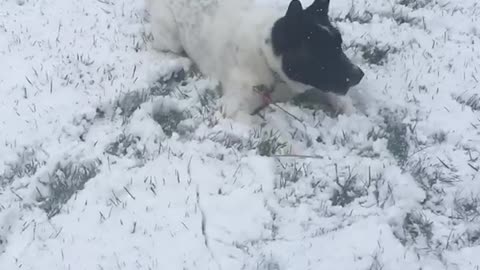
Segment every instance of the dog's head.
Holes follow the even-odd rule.
[[[364,74],[360,68],[352,63],[345,54],[342,49],[342,38],[340,32],[331,24],[328,16],[329,0],[316,0],[312,5],[304,10],[299,0],[292,0],[284,17],[280,18],[274,25],[272,31],[272,44],[275,55],[282,59],[282,68],[287,77],[291,80],[305,84],[324,91],[328,91],[343,95],[347,93],[350,87],[357,85],[362,79]]]

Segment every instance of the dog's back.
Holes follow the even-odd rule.
[[[258,49],[260,43],[264,41],[265,36],[275,19],[270,12],[265,13],[263,9],[255,8],[255,0],[240,1],[236,0],[147,0],[151,17],[153,35],[155,39],[154,44],[155,48],[162,51],[170,51],[176,53],[185,52],[199,67],[202,71],[221,80],[229,76],[225,72],[231,72],[232,67],[245,66],[252,67],[265,65]],[[259,70],[254,72],[267,72]],[[266,29],[258,31],[258,28]]]

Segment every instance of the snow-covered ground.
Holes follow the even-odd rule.
[[[476,0],[332,0],[331,14],[342,32],[349,53],[366,71],[365,81],[350,93],[357,109],[353,116],[335,115],[325,106],[310,102],[310,96],[291,104],[267,109],[263,125],[247,127],[221,117],[217,82],[191,70],[187,59],[157,53],[150,48],[151,38],[142,0],[0,0],[0,269],[73,269],[261,269],[266,270],[317,269],[433,269],[480,270],[480,3]],[[261,0],[267,4],[286,6],[287,0]]]

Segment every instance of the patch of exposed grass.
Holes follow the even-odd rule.
[[[245,147],[245,144],[243,140],[239,137],[234,134],[230,133],[227,133],[223,131],[221,131],[214,133],[211,134],[206,137],[210,140],[221,144],[227,148],[231,148],[240,151]]]
[[[267,131],[261,129],[255,129],[251,132],[249,137],[247,139],[239,137],[234,134],[223,132],[217,132],[209,135],[207,138],[215,142],[220,143],[227,148],[231,148],[240,151],[247,150],[251,150],[255,149],[258,155],[263,156],[271,156],[279,154],[287,147],[287,143],[286,143],[281,140],[279,132],[271,130]]]
[[[190,69],[186,70],[183,69],[177,70],[167,75],[162,77],[155,82],[149,89],[149,94],[155,96],[165,96],[172,95],[177,92],[180,86],[184,86],[188,84],[188,79],[196,77],[201,76],[200,72],[196,66],[192,66]],[[180,92],[178,98],[184,98],[189,97]]]
[[[173,132],[177,132],[179,123],[188,118],[185,112],[181,111],[177,108],[172,106],[168,107],[160,105],[154,109],[152,116],[155,122],[156,122],[161,126],[163,131],[167,136],[172,136]]]
[[[400,164],[404,164],[408,157],[409,146],[408,142],[406,138],[406,132],[407,128],[405,124],[399,124],[397,125],[388,125],[386,131],[388,134],[388,139],[387,148],[394,156],[398,160]]]
[[[0,255],[3,254],[6,250],[7,240],[4,236],[0,235]]]
[[[202,92],[204,93],[198,93],[198,96],[199,104],[195,107],[202,116],[207,116],[218,110],[219,105],[218,107],[217,100],[219,99],[221,91],[220,86],[217,87],[213,89],[207,89]]]
[[[391,20],[392,18],[398,25],[407,24],[413,26],[418,26],[422,23],[421,19],[415,17],[411,17],[409,14],[399,10],[400,9],[393,8],[391,16]]]
[[[25,148],[21,153],[17,153],[17,158],[14,162],[6,164],[6,169],[0,175],[0,187],[4,187],[9,184],[13,182],[15,179],[19,179],[25,177],[29,177],[33,176],[37,172],[39,168],[46,164],[44,161],[38,161],[37,156],[36,150],[32,148]]]
[[[387,139],[387,148],[392,154],[398,162],[400,166],[403,166],[407,161],[410,148],[408,141],[408,125],[402,122],[403,117],[404,119],[403,113],[396,113],[389,111],[381,111],[380,114],[383,115],[384,119],[385,126],[383,132]]]
[[[427,245],[431,242],[433,236],[433,222],[427,219],[427,217],[421,213],[417,212],[410,212],[405,216],[402,227],[403,229],[405,238],[401,240],[403,240],[403,244],[412,243],[417,243],[422,237]]]
[[[133,91],[125,94],[117,100],[115,108],[115,109],[118,108],[122,111],[120,111],[120,115],[124,117],[124,120],[128,119],[141,105],[142,104],[148,100],[148,93],[144,91]]]
[[[150,87],[148,91],[153,96],[168,96],[173,90],[173,88],[168,87],[165,85],[158,82],[157,82],[150,86]]]
[[[149,88],[149,93],[154,96],[167,96],[171,94],[175,89],[175,88],[184,83],[187,78],[187,73],[184,69],[180,69],[180,70],[172,72],[172,73],[159,79],[158,81]]]
[[[287,164],[280,163],[281,166],[280,177],[278,185],[279,188],[284,188],[290,183],[296,183],[302,178],[310,174],[308,167],[306,164],[300,164],[296,162],[292,162],[294,163],[285,163]]]
[[[217,118],[216,114],[220,109],[220,105],[218,101],[221,95],[221,88],[218,84],[217,87],[204,89],[202,92],[197,91],[198,102],[192,109],[192,114],[195,118],[199,118],[210,127],[213,127],[218,124],[219,119]]]
[[[380,254],[378,250],[372,257],[372,262],[368,269],[366,270],[382,270],[384,269],[384,265],[381,261]]]
[[[471,246],[478,246],[480,243],[480,229],[475,229],[477,230],[470,230],[467,232],[467,236],[468,244]]]
[[[432,136],[431,134],[431,139],[432,139],[434,143],[439,144],[444,143],[447,139],[447,133],[443,131],[437,131],[439,132],[435,132]]]
[[[258,270],[281,270],[280,264],[270,256],[269,258],[263,256],[257,264],[255,269]]]
[[[399,0],[398,4],[409,7],[413,9],[417,9],[424,8],[428,5],[434,1],[431,0]]]
[[[370,191],[373,196],[374,196],[376,203],[377,206],[383,209],[384,208],[386,203],[391,200],[393,199],[393,190],[390,184],[385,182],[386,181],[383,174],[381,173],[374,175],[372,175],[370,169],[369,170],[369,176],[365,186],[369,193]],[[386,187],[385,191],[382,190],[382,187]]]
[[[343,175],[339,175],[338,171],[338,167],[336,165],[336,174],[335,183],[337,184],[338,188],[335,189],[331,198],[332,204],[334,206],[338,205],[343,207],[351,203],[357,198],[361,197],[367,194],[367,190],[363,187],[359,187],[359,179],[358,175],[354,174],[349,167],[347,173]]]
[[[357,45],[356,44],[357,47],[360,51],[362,56],[369,64],[376,65],[380,66],[385,64],[387,60],[389,55],[398,51],[394,48],[388,45],[383,45],[376,43],[375,44]]]
[[[118,157],[127,155],[128,151],[131,147],[136,145],[140,139],[140,138],[136,136],[130,135],[121,134],[115,141],[106,146],[105,152],[111,155],[120,156]]]
[[[477,220],[480,216],[480,198],[472,195],[471,197],[463,198],[455,198],[454,203],[454,205],[455,217],[464,220],[468,222],[472,222]]]
[[[336,135],[333,140],[333,144],[336,145],[340,145],[343,147],[344,147],[350,143],[351,141],[352,143],[352,137],[351,135],[347,133],[342,130],[342,132],[340,135]]]
[[[469,95],[463,94],[453,98],[457,101],[457,102],[461,104],[469,107],[473,110],[476,111],[480,111],[480,94],[475,93],[473,94]]]
[[[361,12],[357,10],[354,4],[353,3],[348,12],[345,16],[333,19],[336,21],[340,21],[357,22],[361,24],[366,24],[371,22],[373,18],[373,14],[371,12],[367,11]]]
[[[261,156],[272,156],[280,153],[280,151],[286,147],[287,143],[281,141],[279,133],[272,130],[268,131],[270,132],[262,132],[259,137],[260,140],[255,143],[254,144],[258,154]]]
[[[469,247],[474,247],[480,245],[480,228],[477,222],[468,222],[467,220],[467,224],[461,224],[463,228],[464,225],[468,226],[467,227],[462,234],[457,234],[452,231],[449,236],[446,246],[448,248],[457,250],[462,248]]]
[[[99,167],[101,164],[101,160],[94,160],[94,161],[79,163],[70,162],[65,164],[58,164],[49,176],[46,182],[44,182],[48,189],[48,194],[46,195],[40,194],[39,203],[39,207],[44,210],[49,218],[50,218],[58,214],[61,210],[64,204],[77,192],[83,189],[86,183],[93,178],[99,173]]]
[[[424,189],[427,193],[434,192],[442,192],[438,185],[442,184],[446,184],[451,185],[459,181],[458,175],[439,161],[434,161],[429,158],[425,157],[420,157],[415,160],[410,161],[406,163],[404,167],[412,176],[422,189]]]

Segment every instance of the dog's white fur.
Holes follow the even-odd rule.
[[[154,48],[161,51],[169,51],[175,53],[185,52],[204,74],[214,77],[221,82],[223,91],[223,106],[227,117],[243,117],[262,105],[262,96],[253,90],[255,86],[275,87],[271,98],[276,102],[289,100],[295,95],[303,92],[312,87],[290,80],[281,69],[281,58],[275,55],[269,41],[274,22],[283,16],[285,11],[277,10],[269,6],[261,5],[254,0],[146,0],[154,38]],[[274,77],[280,77],[280,81]]]

